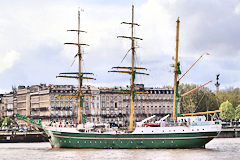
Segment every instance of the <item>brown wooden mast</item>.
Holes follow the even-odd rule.
[[[78,9],[78,29],[76,30],[66,30],[69,31],[77,32],[78,38],[78,42],[76,43],[66,43],[64,44],[70,45],[74,45],[78,47],[78,52],[76,56],[78,56],[78,60],[79,64],[78,68],[78,72],[72,72],[66,73],[68,72],[61,73],[56,77],[69,78],[73,78],[78,79],[78,95],[77,93],[78,101],[78,124],[82,123],[82,113],[81,111],[83,106],[83,102],[84,98],[82,90],[82,83],[83,79],[91,79],[95,80],[94,78],[88,77],[83,77],[83,75],[90,74],[94,74],[92,73],[83,73],[82,70],[82,57],[81,46],[90,46],[86,44],[81,44],[80,41],[80,33],[83,32],[87,33],[86,32],[81,30],[80,27],[80,12]],[[74,96],[73,94],[73,97],[76,97],[76,95]],[[76,76],[71,76],[71,75],[75,75]]]
[[[134,22],[134,5],[132,5],[132,21],[131,23],[125,22],[120,23],[123,24],[131,25],[131,37],[123,36],[118,36],[118,38],[126,38],[131,40],[132,59],[132,66],[130,67],[112,67],[112,69],[127,69],[127,71],[108,71],[111,72],[126,73],[131,75],[130,92],[129,91],[131,99],[130,105],[131,105],[130,112],[129,123],[130,121],[129,127],[129,131],[132,132],[133,130],[134,105],[135,93],[136,95],[135,88],[135,75],[138,74],[149,75],[149,74],[138,72],[136,72],[137,69],[142,70],[146,70],[146,68],[136,67],[135,66],[135,40],[142,40],[141,38],[135,37],[134,36],[134,26],[139,26],[139,24],[135,23]],[[127,93],[125,92],[124,92],[122,93]]]
[[[173,104],[173,120],[176,121],[177,119],[176,115],[177,103],[177,91],[178,93],[177,88],[178,72],[178,55],[179,39],[179,24],[180,22],[179,17],[176,22],[177,22],[176,33],[176,53],[175,58],[174,73],[174,89]]]
[[[174,74],[174,88],[173,105],[173,119],[176,123],[177,117],[178,115],[182,115],[178,113],[178,103],[180,100],[180,98],[185,96],[206,85],[212,82],[213,81],[210,81],[200,86],[195,88],[188,92],[181,95],[178,93],[179,89],[179,82],[191,69],[205,54],[208,55],[210,54],[208,53],[206,53],[200,56],[200,58],[198,58],[184,74],[178,79],[178,75],[181,74],[180,65],[180,63],[178,61],[178,57],[179,39],[179,26],[180,22],[179,17],[176,22],[177,22],[176,33],[176,53],[175,57]]]

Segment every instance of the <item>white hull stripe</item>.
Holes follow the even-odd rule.
[[[54,135],[55,137],[66,138],[81,139],[97,139],[95,140],[100,139],[116,139],[114,140],[123,139],[129,139],[127,140],[132,139],[138,140],[147,139],[194,139],[199,138],[197,139],[202,138],[213,138],[217,136],[206,136],[190,137],[162,137],[156,138],[158,137],[148,138],[108,138],[92,137],[74,137],[66,136]]]

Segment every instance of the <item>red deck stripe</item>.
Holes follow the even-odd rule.
[[[53,135],[57,137],[67,138],[82,139],[140,139],[138,140],[145,139],[187,139],[202,138],[213,138],[217,136],[207,136],[191,137],[168,137],[152,138],[106,138],[90,137],[75,137],[65,136]]]

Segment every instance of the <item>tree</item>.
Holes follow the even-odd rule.
[[[179,112],[184,113],[203,112],[209,110],[215,110],[219,108],[218,102],[216,96],[210,89],[206,87],[203,87],[181,98],[181,104],[180,102],[181,108],[180,106],[181,111]],[[181,94],[185,93],[197,87],[197,85],[193,84],[181,84],[179,88]]]
[[[235,110],[232,104],[227,100],[228,101],[226,101],[221,104],[219,109],[223,111],[220,113],[220,117],[222,120],[226,120],[229,121],[235,118]]]
[[[240,118],[240,105],[238,105],[235,111],[235,120],[239,120]]]
[[[0,118],[0,126],[2,126],[2,123],[4,119],[2,118]]]
[[[2,127],[5,126],[9,126],[13,124],[13,120],[10,118],[9,117],[5,117],[5,118],[2,123]]]
[[[233,106],[235,109],[240,103],[240,88],[236,88],[230,87],[230,88],[223,90],[222,90],[217,93],[217,97],[220,104],[228,100]]]

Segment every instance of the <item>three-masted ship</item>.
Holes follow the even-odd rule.
[[[122,22],[122,24],[126,24],[131,26],[131,36],[118,36],[121,38],[126,38],[131,40],[132,65],[128,67],[113,67],[114,70],[108,72],[116,72],[125,73],[131,75],[131,82],[129,91],[123,91],[130,94],[131,99],[130,104],[130,118],[129,120],[130,124],[127,132],[112,130],[111,129],[108,124],[96,124],[82,123],[81,110],[83,106],[84,95],[81,90],[83,79],[94,79],[84,76],[92,73],[83,73],[81,69],[82,54],[81,53],[81,46],[87,44],[80,44],[80,33],[84,31],[80,31],[80,12],[78,12],[78,30],[70,30],[78,33],[78,43],[66,43],[74,45],[78,46],[79,67],[79,71],[71,73],[61,73],[59,77],[72,78],[78,79],[79,83],[79,90],[77,95],[79,104],[78,109],[78,126],[74,128],[43,126],[43,127],[38,124],[34,125],[38,127],[49,137],[49,140],[53,148],[89,148],[112,149],[148,148],[195,148],[204,147],[206,143],[207,143],[219,134],[221,130],[221,125],[219,121],[206,121],[205,116],[183,116],[179,117],[179,113],[177,113],[178,102],[181,96],[178,92],[178,87],[179,83],[178,76],[180,73],[178,58],[179,20],[177,20],[176,49],[175,65],[174,70],[175,74],[174,83],[173,120],[171,124],[165,122],[168,116],[163,117],[158,121],[152,121],[155,115],[134,124],[134,103],[136,94],[140,94],[135,89],[135,76],[139,74],[149,75],[138,70],[145,70],[145,68],[140,67],[136,67],[134,61],[136,52],[135,49],[135,40],[143,40],[134,36],[134,27],[139,25],[134,22],[134,5],[132,5],[132,20],[130,23],[126,22]],[[213,111],[207,113],[214,113],[219,111]]]

